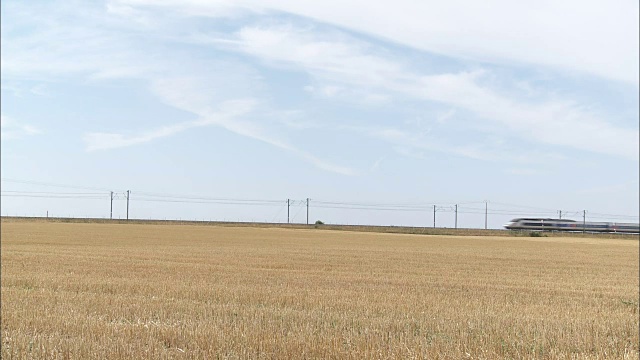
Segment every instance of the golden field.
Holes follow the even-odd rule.
[[[589,237],[514,237],[384,234],[305,229],[171,225],[21,222],[3,221],[1,225],[2,359],[135,359],[493,359],[497,358],[602,359],[638,359],[638,338],[639,244],[637,239],[604,239]]]

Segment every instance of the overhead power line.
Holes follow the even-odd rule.
[[[287,206],[287,215],[291,206],[307,207],[307,220],[310,208],[321,209],[426,213],[434,213],[434,227],[436,212],[455,213],[457,222],[458,214],[468,214],[485,215],[485,228],[488,215],[499,216],[553,218],[559,217],[558,213],[562,214],[562,219],[576,218],[602,220],[606,221],[637,222],[640,217],[636,215],[627,215],[579,211],[571,211],[532,206],[485,201],[449,202],[383,202],[314,200],[309,206],[309,199],[299,200],[289,199],[285,200],[237,198],[136,191],[123,190],[116,192],[110,189],[25,180],[2,178],[4,188],[6,183],[79,190],[74,192],[66,191],[52,191],[10,190],[4,190],[0,192],[1,197],[28,198],[68,199],[95,200],[107,200],[111,201],[110,218],[113,213],[113,200],[129,200],[129,194],[135,194],[132,202],[179,203],[192,204],[270,206],[279,208],[277,215]],[[303,209],[299,208],[294,216],[298,215]],[[21,189],[27,186],[16,186]]]

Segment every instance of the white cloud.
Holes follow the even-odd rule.
[[[285,64],[307,72],[317,79],[355,87],[372,88],[407,95],[414,98],[438,102],[471,111],[482,120],[499,124],[520,137],[545,143],[629,158],[638,160],[638,130],[615,127],[597,115],[570,101],[550,100],[534,103],[525,103],[506,96],[481,84],[487,70],[429,75],[422,75],[407,69],[401,62],[374,54],[376,50],[347,38],[327,39],[310,30],[298,29],[290,27],[245,28],[238,33],[234,41],[237,49],[276,65]],[[460,148],[457,152],[478,157],[471,152]]]
[[[166,103],[197,115],[202,119],[195,122],[199,125],[209,125],[214,124],[238,134],[261,141],[276,147],[290,152],[324,170],[345,175],[356,175],[355,171],[349,168],[331,163],[292,145],[268,128],[254,121],[239,118],[243,113],[244,109],[257,107],[256,100],[240,100],[226,103],[224,107],[232,116],[216,116],[211,114],[211,92],[207,91],[206,81],[194,79],[169,79],[154,83],[154,90]]]
[[[207,109],[197,107],[191,108],[182,98],[170,97],[179,94],[189,98],[189,93],[184,92],[185,88],[162,92],[165,102],[199,116],[197,120],[179,123],[150,130],[138,135],[128,136],[117,133],[88,133],[84,135],[87,151],[104,150],[130,146],[149,142],[161,138],[171,136],[190,129],[214,125],[220,126],[236,133],[254,138],[259,136],[259,132],[248,123],[243,123],[239,118],[252,112],[256,104],[254,99],[238,99],[226,101],[218,105],[218,109],[213,109],[214,104],[207,102]],[[196,93],[192,98],[197,98]]]
[[[274,63],[274,65],[282,64],[299,66],[307,70],[314,75],[335,82],[329,89],[336,89],[336,84],[343,83],[346,76],[351,84],[367,86],[380,86],[388,83],[389,79],[393,79],[402,74],[402,65],[396,61],[373,54],[374,50],[368,44],[344,37],[339,34],[329,37],[320,37],[314,30],[297,28],[290,26],[271,27],[273,28],[253,27],[245,27],[236,34],[236,38],[231,43],[236,45],[237,49],[246,53]]]
[[[437,122],[442,124],[446,122],[450,119],[455,115],[456,111],[455,109],[451,109],[446,112],[438,114],[437,118],[436,119]]]
[[[617,0],[606,2],[591,0],[584,1],[572,0],[541,1],[528,3],[500,0],[473,2],[463,0],[441,1],[397,0],[392,3],[380,1],[341,1],[303,2],[292,0],[231,1],[225,0],[188,0],[184,1],[118,0],[119,4],[169,7],[184,14],[218,17],[234,13],[233,9],[263,13],[269,10],[289,13],[360,32],[425,51],[438,53],[453,57],[486,61],[502,64],[507,63],[548,67],[571,72],[592,74],[608,79],[638,84],[639,6],[637,1]],[[262,36],[268,34],[245,34],[245,36],[259,36],[268,44],[277,39]]]
[[[82,78],[94,81],[117,79],[139,79],[148,83],[151,91],[167,104],[196,115],[198,120],[151,129],[134,135],[120,133],[90,132],[83,135],[87,151],[104,150],[146,143],[201,126],[218,126],[240,135],[264,142],[289,152],[321,169],[343,174],[355,174],[353,170],[333,164],[289,144],[269,128],[242,117],[256,107],[258,102],[253,94],[261,88],[259,77],[244,65],[197,55],[189,51],[167,51],[162,41],[187,44],[190,38],[177,36],[160,25],[169,21],[161,16],[156,18],[138,7],[146,5],[155,6],[152,2],[138,1],[133,3],[111,2],[107,5],[107,15],[91,7],[74,9],[62,4],[28,8],[13,3],[11,13],[24,12],[18,27],[13,22],[2,34],[2,72],[16,81],[28,79],[67,81],[72,78]],[[245,11],[237,11],[237,5],[223,5],[214,9],[208,5],[203,14],[188,8],[178,13],[183,16],[206,15],[235,16]],[[31,27],[31,32],[16,31],[21,26]],[[62,21],[63,18],[78,21]]]
[[[388,104],[392,98],[387,94],[383,94],[382,92],[363,87],[353,87],[331,84],[319,84],[318,86],[307,85],[303,89],[307,92],[321,98],[328,99],[335,101],[341,101],[360,104],[365,106],[370,105],[377,105]]]
[[[149,142],[156,139],[171,136],[191,128],[202,126],[197,120],[193,122],[187,122],[170,126],[167,126],[152,130],[139,135],[128,137],[122,134],[112,133],[88,133],[84,135],[83,140],[86,142],[86,151],[105,150],[130,146]]]
[[[304,112],[297,110],[291,110],[287,111],[277,111],[269,113],[269,117],[275,118],[280,123],[291,129],[301,130],[322,128],[323,126],[320,122],[309,119]]]
[[[180,132],[194,128],[214,125],[243,136],[258,140],[289,152],[321,169],[331,172],[347,175],[356,175],[353,169],[331,163],[290,144],[259,123],[245,119],[247,114],[255,113],[258,101],[254,99],[236,99],[222,102],[218,105],[218,109],[214,109],[216,94],[207,91],[208,82],[193,78],[168,78],[155,81],[153,85],[154,92],[165,102],[172,106],[189,112],[198,116],[198,120],[180,123],[151,130],[138,135],[126,136],[122,134],[106,133],[89,133],[84,136],[87,151],[104,150],[135,145],[174,135]]]
[[[267,1],[260,4],[250,1],[168,1],[134,0],[108,2],[108,17],[85,10],[77,13],[89,16],[87,20],[61,22],[69,8],[44,7],[28,18],[37,30],[14,38],[12,28],[2,32],[2,73],[27,78],[77,76],[98,81],[115,78],[143,79],[163,102],[194,114],[207,125],[215,125],[291,152],[321,168],[332,168],[343,173],[353,172],[325,162],[291,145],[276,129],[238,115],[218,118],[215,107],[234,99],[258,98],[255,93],[261,82],[246,79],[260,77],[225,61],[199,57],[188,51],[167,52],[165,46],[153,47],[154,43],[170,39],[173,43],[193,45],[194,38],[214,50],[232,50],[260,59],[270,66],[306,72],[313,78],[306,90],[329,99],[354,99],[369,104],[391,104],[396,97],[439,103],[451,108],[448,112],[435,117],[434,121],[447,126],[456,111],[463,110],[473,115],[478,130],[488,124],[521,139],[634,159],[638,158],[638,130],[617,127],[606,121],[606,117],[568,100],[525,102],[486,85],[489,70],[463,71],[433,75],[415,70],[400,57],[391,55],[390,51],[337,30],[320,32],[314,27],[301,28],[292,25],[246,26],[232,35],[205,36],[192,28],[183,31],[179,26],[195,15],[214,17],[240,16],[249,13],[268,14],[272,25],[276,15],[268,10],[284,11],[340,25],[424,50],[500,62],[522,61],[587,72],[618,80],[628,77],[628,65],[608,63],[597,69],[581,66],[571,54],[567,64],[557,60],[563,58],[565,47],[548,58],[523,59],[537,49],[538,39],[524,39],[545,28],[528,14],[518,14],[524,34],[515,31],[500,35],[503,24],[493,25],[482,19],[469,20],[468,27],[451,26],[456,15],[465,20],[471,15],[458,13],[463,4],[456,2],[452,5],[430,4],[431,11],[420,13],[405,10],[424,7],[422,3],[411,3],[401,11],[395,7],[376,4],[341,3],[344,9],[334,12],[335,18],[329,19],[327,9],[335,9],[339,3],[329,1],[323,9],[319,5]],[[375,135],[399,148],[410,146],[418,149],[449,152],[478,159],[506,159],[496,148],[483,143],[461,144],[450,138],[419,136],[405,128]],[[86,134],[87,149],[95,150],[138,144],[174,134],[203,124],[192,122],[155,129],[133,136],[97,132]],[[162,12],[162,16],[154,18],[154,9],[174,6],[178,12]],[[556,48],[556,37],[566,40],[561,33],[547,38],[547,45]],[[602,57],[586,58],[585,51],[580,52],[585,63],[601,62]],[[433,36],[439,28],[445,36],[446,43]],[[553,16],[549,25],[551,29],[562,28]],[[386,16],[364,19],[366,14],[378,14],[384,10]],[[494,1],[494,5],[502,5],[515,13],[513,5]],[[630,62],[629,58],[626,47],[619,61]],[[620,31],[617,25],[602,31],[608,33]],[[611,40],[616,52],[620,50],[618,42]],[[549,4],[540,4],[542,9],[556,8]],[[629,40],[624,35],[620,41],[626,45]],[[590,17],[579,10],[576,16]],[[488,10],[481,8],[474,17]],[[501,43],[499,35],[510,41]],[[403,133],[410,133],[410,139],[402,137]],[[626,19],[618,25],[628,26]],[[607,8],[606,15],[616,11]],[[355,21],[346,25],[347,18]]]
[[[30,136],[40,134],[43,132],[37,127],[29,124],[22,123],[2,114],[0,117],[0,132],[2,140],[17,139],[22,138],[26,136]]]
[[[639,133],[637,129],[616,127],[606,122],[597,115],[572,102],[555,100],[532,104],[519,102],[508,98],[490,89],[479,85],[477,79],[482,75],[475,73],[461,73],[423,77],[418,85],[409,91],[425,98],[470,110],[486,120],[495,121],[523,137],[537,140],[545,143],[629,158],[634,160],[638,160],[638,145]]]
[[[489,161],[502,161],[526,164],[538,164],[553,161],[566,160],[563,156],[554,153],[531,150],[520,151],[507,148],[499,139],[477,139],[472,142],[450,139],[443,139],[428,133],[387,127],[363,126],[341,126],[340,130],[349,131],[384,141],[392,145],[394,151],[403,156],[411,158],[423,159],[427,158],[427,153],[447,153],[478,160]]]
[[[370,171],[374,171],[379,169],[381,164],[384,159],[384,157],[380,157],[374,162],[370,168]]]
[[[506,169],[505,172],[509,174],[524,176],[528,176],[537,174],[537,171],[533,169],[529,168],[509,168],[511,169]]]

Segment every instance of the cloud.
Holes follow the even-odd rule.
[[[13,78],[30,79],[52,79],[81,74],[91,74],[107,71],[115,73],[132,73],[124,70],[136,61],[129,56],[128,42],[105,29],[104,20],[94,22],[94,27],[82,26],[88,22],[96,19],[69,19],[68,23],[61,22],[62,17],[76,18],[80,12],[65,11],[64,5],[57,9],[53,4],[26,10],[13,4],[5,11],[15,13],[25,12],[18,23],[3,24],[2,39],[2,72]],[[26,32],[20,30],[24,25],[32,31]],[[79,20],[74,25],[73,20]],[[85,12],[88,18],[90,13]]]
[[[639,43],[638,2],[621,0],[613,2],[566,0],[526,3],[503,0],[491,0],[480,3],[458,0],[443,2],[434,1],[400,0],[390,3],[383,2],[330,0],[319,2],[303,2],[292,0],[231,1],[225,0],[191,0],[183,1],[120,0],[111,2],[134,7],[169,7],[185,16],[195,15],[217,17],[249,12],[261,14],[284,12],[400,44],[424,51],[441,54],[455,58],[502,64],[543,67],[582,74],[589,74],[608,79],[638,85],[639,56],[637,50]],[[244,34],[253,37],[259,36],[267,45],[276,39],[261,34]]]
[[[478,84],[478,79],[483,75],[476,73],[460,73],[422,77],[416,87],[409,91],[430,100],[437,101],[469,110],[486,120],[497,122],[522,137],[536,140],[544,143],[569,147],[577,149],[623,157],[634,160],[638,160],[638,145],[639,133],[637,129],[617,127],[608,123],[601,117],[570,101],[554,100],[537,103],[524,103],[511,99]]]
[[[460,0],[444,2],[401,0],[390,6],[386,4],[363,4],[356,2],[346,4],[341,1],[331,1],[320,4],[304,4],[286,0],[280,9],[395,41],[419,49],[459,58],[466,58],[497,63],[529,64],[591,74],[614,80],[638,84],[638,52],[634,49],[638,49],[638,2],[628,1],[616,1],[605,4],[598,1],[584,1],[566,0],[525,4],[506,0],[493,0],[481,3],[472,3]]]
[[[545,29],[541,21],[516,11],[511,4],[493,1],[517,17],[516,31],[500,32],[506,24],[489,24],[491,17],[476,19],[477,15],[489,12],[483,7],[472,16],[458,12],[464,7],[455,0],[452,5],[430,4],[430,11],[419,13],[405,9],[419,9],[425,5],[413,2],[403,9],[369,4],[327,2],[325,6],[285,1],[180,1],[122,0],[108,2],[107,7],[84,7],[80,10],[60,4],[40,7],[20,19],[25,23],[2,25],[2,75],[27,79],[75,77],[95,81],[110,79],[140,79],[164,103],[195,115],[198,120],[156,128],[132,136],[121,133],[91,132],[83,137],[90,151],[145,143],[200,126],[218,126],[290,152],[322,169],[342,173],[356,173],[349,169],[326,162],[287,141],[286,132],[266,120],[267,114],[279,111],[270,100],[287,94],[266,95],[262,67],[251,68],[256,59],[270,68],[309,75],[308,93],[330,100],[351,101],[367,105],[394,108],[383,126],[370,124],[368,129],[353,133],[380,139],[405,152],[424,155],[426,151],[447,152],[476,159],[517,161],[523,158],[510,148],[481,139],[497,129],[502,136],[516,135],[516,142],[541,143],[638,160],[638,129],[615,126],[607,118],[611,114],[600,114],[570,99],[539,95],[533,100],[525,95],[536,91],[527,86],[524,95],[508,93],[490,81],[495,74],[485,65],[476,64],[473,71],[457,65],[439,73],[437,67],[418,66],[405,51],[395,51],[395,43],[408,45],[415,49],[446,54],[454,57],[502,63],[531,63],[593,74],[609,79],[628,81],[629,67],[624,64],[637,62],[623,44],[630,43],[627,34],[611,44],[614,51],[606,56],[621,55],[611,62],[604,62],[601,54],[589,59],[581,49],[584,66],[557,47],[556,37],[566,42],[566,35],[541,36],[554,51],[539,51],[542,41],[525,38]],[[433,130],[399,127],[406,102],[413,102],[413,111],[418,112],[423,104],[448,109],[430,119]],[[233,30],[214,22],[202,28],[197,21],[203,17],[240,19],[241,28]],[[251,107],[261,109],[250,118],[237,106],[238,114],[219,108],[248,99],[255,102]],[[318,127],[320,121],[279,121],[289,130],[302,131]],[[610,34],[628,25],[626,18],[601,31]],[[310,18],[356,30],[357,34],[314,22]],[[561,29],[555,12],[551,11],[550,29]],[[468,27],[453,26],[455,16],[469,20]],[[563,2],[559,5],[541,4],[542,9],[558,10],[570,2]],[[303,16],[282,22],[282,12]],[[575,15],[582,20],[592,16],[579,9]],[[331,20],[327,11],[341,5],[344,11],[334,11]],[[603,11],[607,16],[616,12],[616,5]],[[16,32],[24,24],[31,32]],[[457,132],[467,132],[467,138],[458,137]],[[584,45],[571,43],[565,49]],[[303,20],[309,25],[295,26]],[[365,14],[378,15],[367,19]]]
[[[224,102],[218,105],[218,110],[196,108],[191,110],[189,106],[181,101],[184,99],[177,99],[177,103],[172,103],[176,98],[167,98],[167,102],[174,106],[191,112],[201,117],[193,121],[179,123],[150,130],[138,135],[131,136],[127,136],[117,133],[88,133],[84,135],[84,139],[87,151],[104,150],[125,147],[149,142],[161,138],[172,136],[184,131],[195,128],[215,125],[220,126],[237,133],[255,138],[258,134],[253,134],[250,126],[243,125],[237,118],[250,113],[254,109],[256,102],[252,99],[237,99]],[[176,94],[173,92],[165,92],[164,95],[171,94]],[[215,104],[207,104],[207,106],[212,106]],[[189,94],[181,93],[184,96]]]
[[[286,26],[268,28],[242,28],[231,42],[238,50],[278,66],[288,66],[307,72],[316,79],[351,87],[373,89],[440,103],[473,112],[480,120],[498,125],[522,138],[545,143],[628,158],[634,160],[638,159],[638,129],[620,128],[610,124],[584,107],[567,100],[550,100],[534,102],[524,102],[502,94],[498,91],[481,84],[488,74],[489,70],[464,71],[431,75],[423,75],[409,69],[401,61],[375,54],[377,50],[358,41],[340,36],[333,38],[322,36],[313,31]],[[463,148],[457,148],[457,153],[480,157]]]
[[[537,174],[537,171],[533,169],[529,168],[509,168],[511,169],[506,169],[505,172],[509,174],[524,176],[529,176]]]
[[[195,128],[214,125],[235,133],[244,136],[260,141],[289,152],[323,170],[344,175],[357,175],[356,171],[349,168],[331,163],[292,145],[258,123],[246,120],[245,116],[254,113],[260,103],[255,99],[233,99],[218,104],[218,110],[214,109],[216,95],[206,91],[208,82],[193,78],[168,78],[155,81],[153,85],[153,91],[167,104],[186,111],[198,116],[197,120],[180,123],[151,130],[138,135],[131,136],[115,133],[89,133],[84,136],[87,151],[104,150],[141,144],[165,137],[171,136],[184,131]]]
[[[88,133],[83,136],[83,139],[86,144],[86,150],[88,151],[105,150],[126,147],[144,143],[160,138],[171,136],[188,129],[201,126],[198,122],[187,122],[170,126],[167,126],[152,130],[139,135],[127,137],[122,134],[112,133]]]
[[[391,59],[386,59],[372,53],[376,50],[367,43],[356,41],[339,34],[331,36],[321,36],[311,29],[297,28],[289,25],[273,27],[244,27],[235,34],[235,39],[231,39],[228,43],[234,45],[236,49],[269,62],[276,66],[280,64],[303,68],[313,75],[323,79],[332,81],[337,84],[344,83],[344,77],[348,78],[349,83],[364,86],[380,86],[388,83],[389,79],[393,79],[402,74],[402,65]],[[329,88],[329,95],[339,89],[335,84]]]
[[[313,164],[317,167],[324,170],[345,175],[353,175],[357,173],[352,169],[331,163],[296,147],[280,137],[272,130],[256,122],[237,118],[246,113],[242,112],[248,108],[252,109],[258,105],[257,100],[238,100],[226,103],[224,107],[230,116],[212,116],[210,108],[212,103],[211,92],[207,91],[207,82],[200,79],[165,79],[154,84],[154,90],[167,104],[198,115],[202,119],[195,122],[199,125],[216,125],[240,135],[255,139],[292,153],[300,158]]]
[[[371,165],[370,170],[371,172],[375,171],[379,169],[381,164],[384,159],[384,157],[380,157]]]
[[[22,137],[40,134],[43,132],[39,128],[29,124],[20,123],[20,122],[3,114],[0,117],[0,132],[2,140],[17,139],[24,138]]]
[[[20,4],[9,5],[11,13],[24,15],[6,25],[3,21],[2,42],[3,90],[5,86],[5,74],[13,81],[45,80],[66,82],[75,79],[85,79],[95,82],[118,79],[133,79],[145,81],[151,92],[166,104],[195,115],[197,120],[177,123],[132,134],[105,132],[89,132],[82,135],[87,151],[105,150],[143,144],[203,126],[218,126],[234,133],[264,142],[291,153],[321,169],[342,174],[355,174],[353,170],[329,162],[296,147],[286,141],[273,129],[242,117],[254,110],[259,101],[255,95],[261,87],[259,76],[255,71],[233,60],[220,59],[203,49],[181,49],[177,45],[167,52],[166,43],[188,45],[192,41],[170,25],[176,16],[235,16],[245,11],[236,11],[238,6],[207,7],[202,14],[189,8],[166,16],[153,16],[154,2],[138,1],[133,3],[109,2],[106,8],[86,6],[75,8],[62,3],[35,7],[25,7]],[[28,27],[28,32],[20,30]]]
[[[461,140],[444,139],[430,134],[396,128],[369,126],[344,126],[340,127],[340,131],[347,131],[384,141],[390,144],[395,152],[405,157],[419,159],[426,159],[430,153],[446,153],[478,160],[496,162],[507,162],[525,164],[543,164],[551,161],[555,162],[567,159],[556,153],[529,149],[523,150],[510,149],[501,139],[489,138],[476,139],[472,142]]]
[[[455,115],[456,111],[455,109],[450,109],[449,111],[442,113],[438,114],[437,118],[436,119],[437,122],[442,124],[446,122],[450,119]]]

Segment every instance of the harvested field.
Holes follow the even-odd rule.
[[[20,222],[3,221],[1,229],[2,291],[2,359],[52,358],[77,359],[95,358],[114,359],[148,358],[181,359],[307,359],[547,358],[554,359],[638,358],[639,240],[571,237],[539,237],[445,236],[365,233],[310,229],[257,228],[180,225]]]

